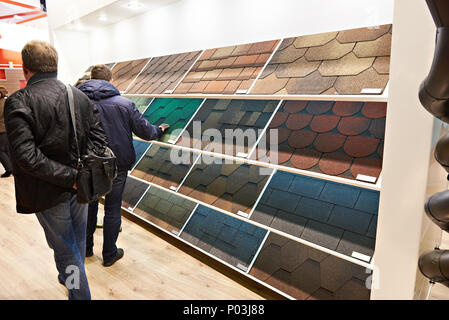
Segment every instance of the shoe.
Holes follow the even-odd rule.
[[[116,255],[111,259],[109,260],[104,260],[103,265],[104,267],[108,267],[113,265],[113,264],[124,256],[124,250],[118,247]]]
[[[90,249],[86,249],[85,257],[92,257],[93,255],[93,250],[92,249],[88,250]]]
[[[2,177],[0,178],[6,178],[11,176],[12,174],[12,172],[8,171],[6,172],[0,176]]]

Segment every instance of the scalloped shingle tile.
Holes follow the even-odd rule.
[[[131,210],[137,205],[140,199],[144,194],[148,188],[148,185],[145,183],[128,176],[126,182],[124,190],[122,196],[122,207]]]
[[[385,131],[386,103],[331,101],[284,101],[271,122],[265,138],[261,140],[251,158],[295,168],[339,176],[355,180],[359,174],[378,178],[382,167],[382,154]],[[278,141],[274,141],[276,132],[272,130],[277,130]]]

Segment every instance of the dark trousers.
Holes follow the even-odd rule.
[[[54,257],[59,275],[58,276],[59,280],[64,282],[69,292],[69,300],[90,300],[91,296],[84,265],[86,241],[87,205],[77,203],[75,194],[69,201],[61,203],[54,207],[43,211],[36,214],[38,220],[44,230],[46,239],[50,248],[54,250]]]
[[[8,145],[7,134],[5,133],[0,133],[0,162],[3,166],[6,172],[12,172],[12,167],[10,159]]]
[[[122,197],[127,177],[127,171],[118,171],[117,176],[113,182],[112,192],[105,196],[105,204],[104,208],[105,214],[103,224],[103,239],[104,237],[102,254],[103,256],[103,260],[109,260],[115,256],[117,252],[116,242],[117,240],[121,225],[121,209]],[[98,201],[89,204],[88,213],[86,245],[87,251],[91,251],[94,245],[93,236],[96,229],[98,208]]]

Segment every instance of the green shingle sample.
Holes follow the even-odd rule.
[[[163,123],[166,123],[170,125],[169,130],[161,137],[160,141],[167,142],[174,140],[179,136],[180,132],[187,124],[201,104],[204,99],[193,99],[171,98],[156,98],[151,104],[145,112],[144,116],[152,125],[159,125]]]

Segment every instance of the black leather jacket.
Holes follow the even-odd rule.
[[[35,213],[53,207],[62,202],[69,200],[76,192],[73,188],[77,173],[77,153],[71,121],[66,88],[64,84],[56,79],[57,73],[37,73],[29,80],[26,87],[16,92],[8,98],[5,107],[5,119],[15,182],[17,209],[18,213]],[[94,152],[102,149],[107,145],[106,136],[101,124],[98,110],[84,94],[77,89],[73,87],[76,114],[78,139],[81,154],[86,154],[88,150]]]

